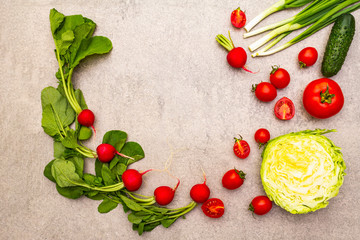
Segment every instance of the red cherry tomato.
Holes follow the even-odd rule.
[[[275,104],[274,111],[276,117],[282,120],[289,120],[293,118],[295,114],[295,107],[293,103],[289,98],[285,97],[283,97]]]
[[[290,76],[288,72],[284,69],[277,66],[273,66],[272,69],[273,69],[270,74],[270,81],[276,88],[281,89],[287,87],[290,82]]]
[[[227,171],[224,175],[222,179],[222,186],[230,190],[233,190],[238,188],[243,184],[245,177],[246,174],[242,171],[240,169],[240,171],[235,168],[234,169]]]
[[[253,86],[253,91],[255,92],[255,96],[261,101],[265,102],[269,102],[275,99],[277,95],[277,91],[275,87],[270,83],[266,82],[261,82],[261,83],[254,85]]]
[[[258,129],[255,133],[254,137],[256,142],[259,143],[260,147],[265,144],[270,140],[270,134],[268,130],[264,128],[259,128],[261,129]]]
[[[245,13],[241,10],[240,11],[240,7],[239,7],[231,13],[231,22],[233,26],[237,28],[241,28],[245,25],[246,21],[246,17]]]
[[[304,91],[303,96],[303,103],[304,107],[309,114],[317,118],[323,119],[333,116],[339,112],[342,108],[344,104],[344,97],[341,89],[339,85],[334,81],[330,79],[326,78],[322,78],[313,81],[308,84]]]
[[[316,49],[312,47],[307,47],[300,51],[299,55],[298,56],[299,63],[301,67],[301,68],[311,66],[315,64],[317,60],[318,56],[318,53]]]
[[[205,215],[211,218],[220,218],[224,213],[224,204],[220,199],[216,198],[210,198],[212,199],[208,199],[205,203],[204,202],[201,208]]]
[[[235,139],[235,143],[233,147],[233,150],[236,156],[242,159],[244,159],[249,156],[250,152],[250,147],[248,143],[244,140],[243,141],[241,135],[240,138],[233,138]]]
[[[267,196],[256,196],[252,201],[249,206],[249,210],[253,212],[258,215],[263,215],[267,213],[271,210],[272,206],[272,202],[270,200]]]

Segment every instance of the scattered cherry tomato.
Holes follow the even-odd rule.
[[[258,129],[255,133],[254,137],[256,142],[259,143],[259,147],[260,147],[265,144],[270,140],[270,134],[268,130],[264,128],[259,128],[261,129]]]
[[[261,83],[254,85],[253,86],[253,91],[255,92],[255,96],[261,101],[265,102],[269,102],[275,99],[277,95],[277,91],[275,87],[270,83],[266,82],[261,82]]]
[[[299,63],[301,68],[306,67],[308,67],[314,65],[316,62],[318,57],[318,53],[316,49],[312,47],[307,47],[300,51],[299,55],[298,56]]]
[[[239,7],[231,13],[231,22],[233,26],[237,28],[241,28],[245,25],[246,21],[246,16],[244,12]]]
[[[240,169],[240,171],[235,168],[234,169],[227,171],[224,175],[222,179],[222,186],[230,190],[233,190],[238,188],[243,184],[245,177],[246,174],[242,171]]]
[[[309,114],[317,118],[323,119],[333,116],[339,112],[342,108],[344,104],[344,97],[341,89],[339,85],[334,81],[330,79],[326,78],[322,78],[313,81],[308,84],[304,91],[303,96],[303,103],[304,107]]]
[[[224,204],[220,199],[216,198],[210,198],[212,199],[208,199],[205,203],[204,202],[201,208],[205,215],[211,218],[220,218],[224,213]]]
[[[293,118],[295,114],[295,107],[293,103],[289,98],[285,97],[283,97],[275,104],[274,111],[276,117],[282,120],[289,120]]]
[[[272,70],[270,74],[270,81],[276,88],[281,89],[287,87],[290,82],[290,76],[288,72],[283,68],[278,67],[280,66],[272,66]]]
[[[272,202],[270,200],[267,196],[256,196],[252,201],[249,206],[249,210],[253,212],[258,215],[263,215],[267,213],[271,210],[272,206]]]
[[[248,157],[250,153],[250,147],[248,143],[244,140],[243,141],[241,135],[240,138],[233,138],[235,139],[235,143],[233,147],[233,150],[236,156],[242,159],[244,159]]]

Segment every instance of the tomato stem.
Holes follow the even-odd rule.
[[[239,175],[241,179],[245,179],[246,174],[241,170],[238,170],[234,167],[235,172]]]
[[[252,86],[252,90],[250,91],[255,92],[258,84],[253,84]]]
[[[304,68],[308,66],[304,63],[300,61],[299,64],[300,64],[300,68]]]
[[[273,67],[272,65],[272,70],[270,74],[271,75],[275,73],[280,67],[279,65],[274,65]]]
[[[335,97],[335,94],[330,94],[329,91],[329,86],[327,83],[327,88],[325,92],[321,91],[320,93],[321,99],[321,103],[326,103],[331,104],[332,102],[332,98]]]
[[[242,140],[243,138],[239,133],[239,138],[234,137],[235,141],[235,143],[236,143]]]

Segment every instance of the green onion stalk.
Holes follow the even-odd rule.
[[[268,16],[276,12],[284,10],[284,9],[301,7],[314,0],[280,0],[264,11],[258,15],[247,24],[244,28],[247,32],[248,32],[260,22]]]
[[[249,46],[250,51],[254,51],[265,44],[269,41],[284,33],[293,31],[307,26],[316,22],[324,16],[327,15],[329,19],[330,15],[328,13],[335,9],[339,9],[336,11],[340,11],[344,7],[359,1],[353,0],[345,0],[347,1],[339,0],[330,0],[326,1],[322,0],[315,1],[302,11],[294,17],[293,17],[291,21],[278,27],[274,30],[264,36]],[[342,8],[338,8],[341,4]],[[281,21],[282,23],[285,21]]]
[[[343,1],[339,4],[338,4],[333,8],[325,14],[311,26],[304,31],[300,34],[283,45],[272,50],[268,50],[272,47],[279,41],[278,38],[282,38],[286,35],[290,33],[283,33],[276,39],[263,49],[252,55],[253,57],[260,56],[267,56],[276,53],[285,49],[299,42],[312,35],[318,31],[332,23],[340,16],[347,13],[350,13],[359,9],[360,7],[360,0],[346,0],[348,1]]]
[[[316,0],[310,4],[297,14],[296,15],[284,20],[278,22],[258,29],[244,34],[244,38],[246,38],[254,36],[273,29],[277,28],[293,21],[301,15],[312,9],[316,6],[321,3],[324,3],[329,0],[325,0],[327,1],[320,0]],[[340,0],[342,1],[344,0]]]

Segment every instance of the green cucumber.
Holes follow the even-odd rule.
[[[339,17],[335,22],[330,34],[325,51],[322,64],[322,70],[321,68],[322,74],[326,77],[330,77],[336,75],[340,70],[345,60],[348,51],[355,33],[355,21],[354,17],[350,14],[344,14]]]

